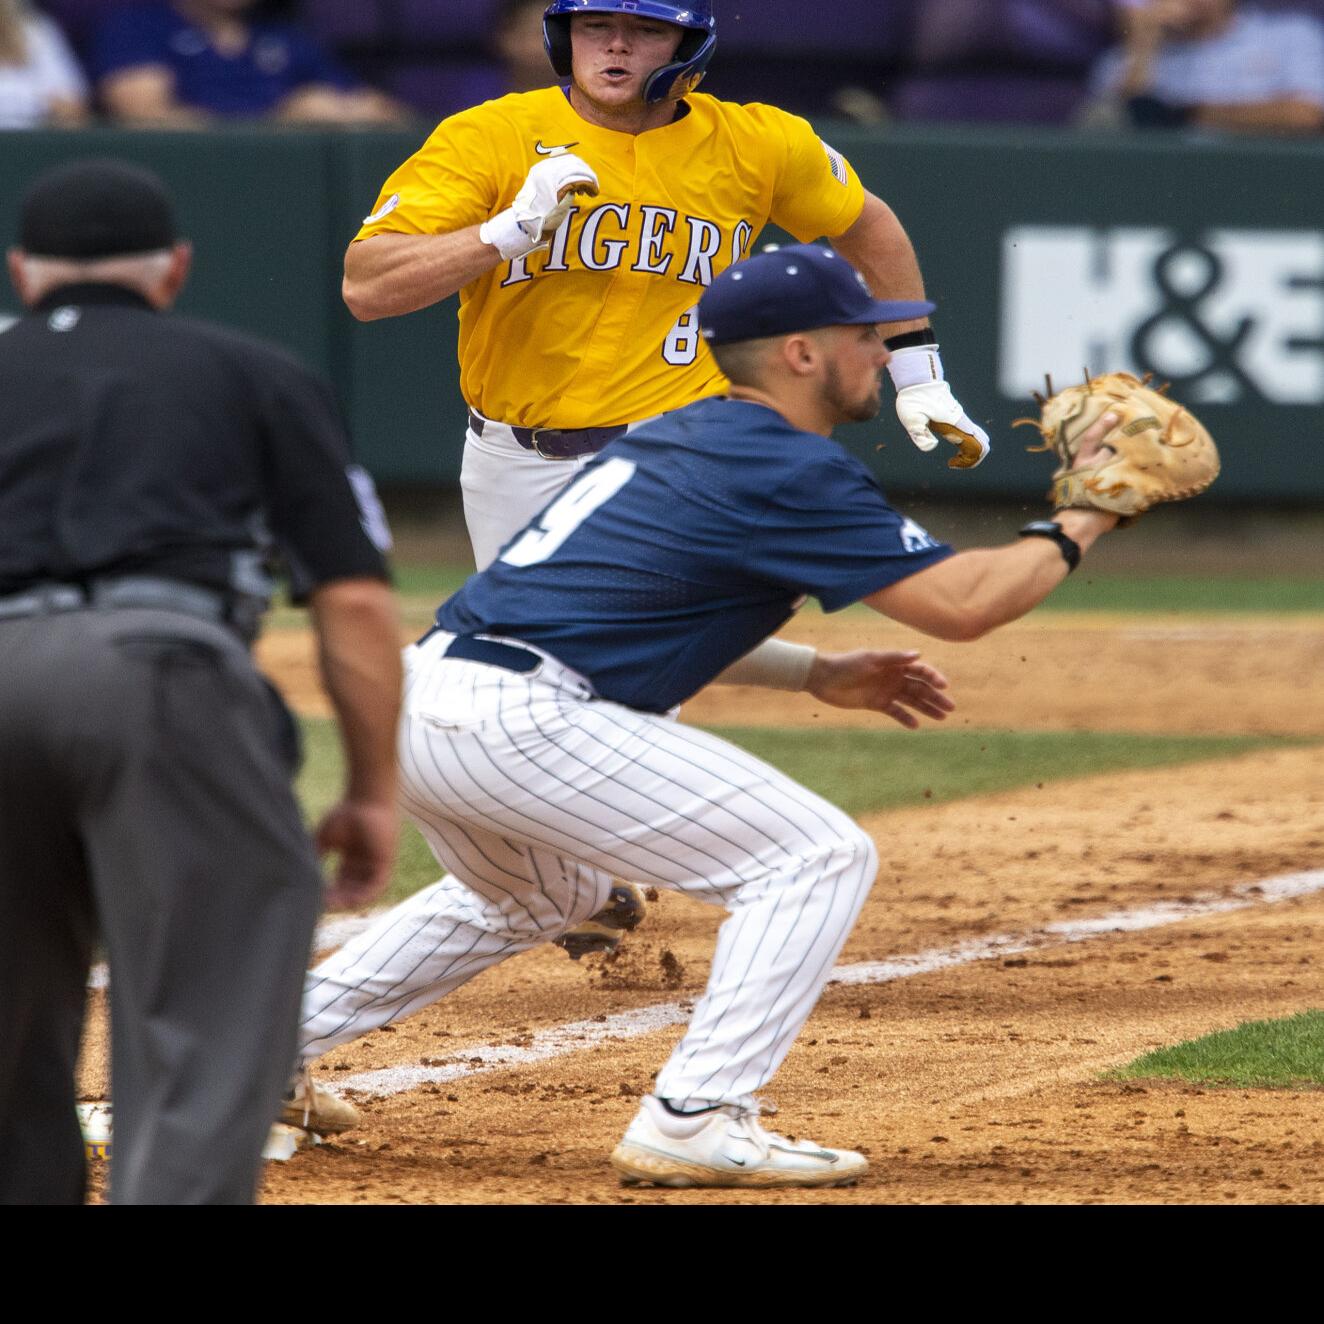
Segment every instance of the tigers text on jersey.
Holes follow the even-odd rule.
[[[834,611],[945,559],[953,551],[894,510],[865,467],[832,439],[798,430],[775,411],[759,403],[709,398],[638,429],[609,445],[498,557],[438,610],[436,623],[447,631],[502,636],[531,643],[590,680],[599,696],[645,711],[662,712],[687,699],[782,625],[809,594]]]
[[[388,232],[414,235],[449,233],[482,223],[510,205],[533,164],[558,148],[571,151],[595,169],[602,189],[597,197],[580,197],[547,249],[499,266],[460,291],[461,388],[468,403],[484,416],[510,425],[567,428],[610,426],[649,418],[723,389],[725,384],[698,332],[695,306],[712,278],[744,255],[769,219],[804,241],[841,235],[863,210],[864,188],[846,160],[820,140],[807,121],[766,105],[737,105],[696,93],[685,99],[686,114],[666,125],[635,135],[597,127],[575,113],[563,88],[504,96],[460,113],[440,123],[422,148],[388,179],[358,240]]]

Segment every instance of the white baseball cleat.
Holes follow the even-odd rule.
[[[284,1099],[278,1121],[320,1135],[334,1134],[356,1128],[362,1121],[361,1114],[353,1104],[313,1081],[310,1069],[304,1067]]]
[[[854,1183],[868,1170],[868,1160],[854,1151],[828,1149],[808,1141],[793,1142],[759,1126],[757,1110],[729,1104],[688,1117],[671,1114],[659,1098],[646,1096],[638,1113],[610,1158],[624,1185],[645,1182],[667,1187],[749,1187],[836,1186]]]

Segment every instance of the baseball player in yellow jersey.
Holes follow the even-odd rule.
[[[402,315],[460,293],[460,361],[468,424],[461,478],[467,526],[479,570],[609,441],[657,415],[725,390],[726,383],[698,332],[695,309],[705,286],[747,253],[769,219],[804,241],[827,236],[882,299],[922,300],[923,283],[911,242],[890,207],[865,189],[849,164],[802,119],[767,105],[736,105],[694,91],[715,48],[713,0],[552,0],[543,17],[548,57],[569,86],[509,95],[452,116],[389,178],[345,257],[344,298],[362,321]],[[923,319],[898,325],[888,342],[900,420],[921,450],[933,449],[940,436],[957,446],[953,467],[976,465],[988,451],[987,434],[966,415],[946,384],[934,334]],[[770,639],[746,659],[740,680],[794,688],[803,683],[813,654]]]
[[[461,384],[471,415],[462,480],[467,521],[479,568],[573,477],[581,462],[626,427],[724,389],[724,380],[697,333],[693,308],[713,277],[746,254],[769,219],[804,241],[825,236],[863,272],[878,297],[921,299],[924,285],[909,241],[891,208],[865,190],[847,161],[819,139],[807,122],[768,105],[734,105],[692,91],[716,45],[712,0],[552,0],[544,26],[553,64],[571,85],[502,97],[451,117],[390,177],[346,256],[344,295],[354,315],[366,320],[408,313],[459,292]],[[950,395],[931,331],[916,321],[892,337],[899,410],[910,435],[926,450],[937,444],[932,426],[960,446],[957,460],[979,461],[988,440]]]

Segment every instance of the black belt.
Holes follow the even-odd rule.
[[[238,598],[178,580],[145,576],[126,576],[91,580],[86,585],[56,582],[41,583],[15,594],[0,597],[0,621],[89,609],[119,609],[142,608],[178,612],[231,627],[248,641],[255,635],[262,600],[250,599],[245,610],[237,610]]]
[[[476,661],[522,674],[529,674],[537,670],[542,664],[544,659],[534,651],[515,644],[501,642],[472,635],[456,635],[444,651],[443,656],[463,660]],[[420,645],[442,630],[441,626],[435,625],[417,641]]]
[[[536,428],[507,425],[518,444],[548,460],[572,459],[596,453],[628,431],[626,425],[596,428],[568,429]],[[470,409],[468,417],[470,427],[476,435],[482,436],[487,421]]]

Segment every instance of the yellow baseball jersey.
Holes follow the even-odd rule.
[[[863,185],[844,158],[820,140],[807,121],[767,105],[738,105],[697,93],[687,97],[688,113],[664,126],[634,136],[593,125],[576,114],[563,90],[556,87],[500,98],[449,117],[387,181],[357,240],[388,232],[411,234],[448,233],[481,223],[510,206],[533,163],[563,147],[592,165],[601,183],[598,197],[581,197],[547,249],[502,264],[459,292],[461,387],[468,403],[485,416],[511,425],[571,428],[615,425],[650,417],[723,390],[726,384],[698,333],[696,307],[704,286],[746,254],[769,218],[802,241],[842,234],[863,210]]]

